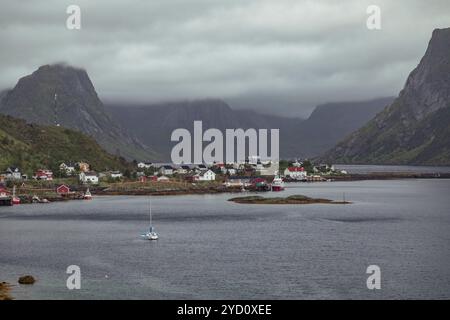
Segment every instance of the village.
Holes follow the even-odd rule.
[[[262,161],[257,157],[250,157],[242,163],[233,163],[227,164],[221,163],[190,165],[186,164],[176,165],[169,163],[133,162],[133,169],[122,172],[116,170],[97,172],[86,162],[61,162],[56,172],[43,168],[37,170],[30,176],[17,167],[11,166],[0,174],[0,205],[12,205],[22,203],[46,203],[65,200],[86,200],[91,199],[91,194],[106,195],[118,195],[123,194],[132,195],[155,194],[163,195],[201,193],[256,191],[280,191],[284,189],[284,182],[304,182],[329,181],[331,176],[348,174],[347,172],[335,170],[334,166],[325,164],[319,165],[314,165],[309,161],[282,161],[275,163],[268,161]]]

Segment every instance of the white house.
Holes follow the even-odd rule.
[[[236,175],[237,171],[235,168],[230,168],[226,170],[229,175]]]
[[[262,166],[262,168],[256,169],[258,174],[262,176],[267,176],[278,175],[279,171],[279,163],[277,162],[270,162],[267,164]]]
[[[178,167],[176,171],[179,174],[188,174],[191,170],[191,168],[187,165],[182,165]]]
[[[7,168],[7,169],[4,175],[6,179],[22,179],[22,175],[20,169],[16,167],[10,166],[12,167]]]
[[[164,165],[160,167],[159,170],[158,170],[161,175],[173,175],[174,171],[174,168],[172,166],[168,165]]]
[[[145,169],[150,169],[148,168],[152,167],[153,164],[150,162],[139,162],[137,165],[138,168]]]
[[[197,172],[206,172],[208,169],[208,167],[204,164],[199,164],[194,170]]]
[[[216,174],[211,170],[206,170],[208,171],[202,172],[199,174],[198,175],[198,181],[214,181],[216,178]]]
[[[285,169],[284,174],[285,176],[295,180],[306,180],[307,178],[307,173],[304,169],[303,167],[289,167]]]
[[[119,171],[113,171],[110,173],[110,177],[114,179],[122,178],[123,176],[123,174]]]
[[[99,180],[99,179],[96,173],[92,171],[87,171],[89,172],[81,172],[79,176],[79,179],[82,183],[87,184],[98,184]]]
[[[65,172],[68,175],[70,175],[74,173],[75,171],[75,165],[71,163],[65,164],[67,163],[61,163],[59,167],[59,168],[61,172]]]
[[[292,166],[295,167],[302,167],[303,164],[301,163],[303,162],[299,162],[296,158],[295,162],[292,163]]]

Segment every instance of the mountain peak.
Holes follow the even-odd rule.
[[[325,155],[324,158],[332,162],[351,163],[407,164],[446,165],[450,164],[450,152],[447,147],[450,143],[450,129],[448,125],[450,119],[450,28],[434,30],[426,52],[419,64],[410,74],[403,89],[397,99],[389,106],[361,129],[355,132]]]
[[[77,125],[73,124],[73,119],[80,115],[80,112],[84,114],[91,112],[98,114],[104,113],[103,106],[86,71],[82,69],[76,68],[63,64],[56,64],[52,65],[43,65],[31,74],[20,78],[16,85],[4,98],[1,111],[6,114],[40,124],[47,125],[54,124],[55,118],[55,103],[54,98],[57,93],[58,122],[73,129],[77,129]],[[91,134],[82,129],[80,131]],[[93,127],[99,127],[98,123]]]
[[[448,36],[450,33],[450,27],[446,27],[448,28],[437,28],[433,30],[432,35],[431,41],[435,40],[436,37],[439,37],[443,35],[445,36],[446,35]]]
[[[73,66],[70,65],[64,62],[60,62],[58,63],[50,64],[46,64],[39,67],[35,72],[39,72],[56,71],[77,71],[86,72],[85,69]]]
[[[70,81],[72,85],[76,83],[83,84],[87,86],[85,89],[91,91],[95,91],[94,87],[85,69],[74,67],[64,63],[59,63],[55,64],[49,64],[40,66],[39,68],[30,75],[21,79],[26,79],[29,77],[39,77],[41,81],[54,82],[55,87],[58,86],[56,82],[61,81]]]
[[[64,127],[80,131],[95,138],[106,150],[114,154],[118,153],[130,159],[147,159],[151,157],[151,151],[135,139],[124,132],[107,111],[99,98],[93,85],[87,73],[84,69],[73,67],[66,64],[59,63],[50,65],[43,65],[31,74],[23,77],[17,82],[16,86],[5,95],[0,106],[0,112],[18,118],[24,119],[29,122],[44,125],[53,125],[57,123]],[[55,93],[58,98],[55,100]]]
[[[408,108],[416,120],[422,119],[429,114],[447,106],[450,100],[450,27],[443,29],[435,29],[430,40],[426,51],[418,66],[411,72],[407,80],[404,88],[401,92],[399,98],[403,105]]]

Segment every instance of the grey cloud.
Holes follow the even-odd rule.
[[[48,1],[2,1],[0,16],[0,40],[2,44],[0,55],[0,88],[12,87],[18,78],[35,70],[39,65],[63,61],[87,69],[101,97],[108,101],[152,102],[178,99],[212,97],[225,99],[240,108],[253,108],[267,112],[298,116],[306,116],[314,105],[328,101],[369,99],[374,97],[396,95],[403,85],[409,72],[419,62],[434,28],[448,27],[450,13],[448,0],[423,1],[419,0],[388,1],[350,0],[345,1],[251,0],[247,1],[225,0],[129,1],[125,2],[52,0]],[[382,31],[368,31],[365,26],[366,9],[369,4],[379,4],[382,10]],[[66,8],[70,4],[78,4],[82,11],[82,31],[70,31],[65,28]]]

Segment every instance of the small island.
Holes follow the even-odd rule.
[[[323,204],[350,204],[351,202],[343,200],[341,201],[335,201],[327,199],[319,198],[313,198],[302,195],[294,195],[286,197],[272,197],[252,196],[238,197],[232,198],[228,200],[236,203],[247,204],[318,204],[316,203]]]

